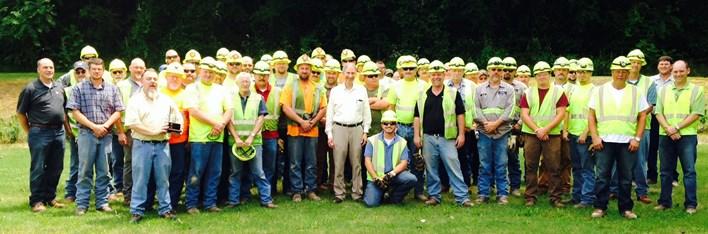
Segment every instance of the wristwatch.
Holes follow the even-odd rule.
[[[633,139],[638,142],[642,141],[641,140],[641,138],[635,136]]]

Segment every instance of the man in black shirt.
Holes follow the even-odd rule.
[[[55,200],[56,190],[63,167],[65,129],[64,131],[65,116],[64,107],[65,101],[63,88],[61,84],[53,80],[54,74],[54,64],[50,59],[44,58],[37,61],[38,79],[28,84],[19,95],[17,109],[17,114],[20,125],[27,134],[28,144],[31,156],[30,179],[30,194],[29,202],[33,212],[40,212],[45,211],[47,205],[52,207],[61,208],[65,206]]]
[[[431,86],[425,93],[420,95],[414,110],[414,142],[418,148],[422,148],[423,155],[426,165],[428,192],[430,197],[426,205],[438,205],[441,200],[441,184],[438,174],[440,159],[448,175],[456,203],[464,207],[470,207],[474,204],[469,199],[468,187],[463,180],[460,164],[457,153],[457,149],[463,146],[465,141],[464,132],[465,121],[464,116],[465,111],[463,102],[457,91],[453,88],[446,88],[443,84],[443,80],[445,69],[441,61],[436,60],[430,63],[428,71],[431,77]]]

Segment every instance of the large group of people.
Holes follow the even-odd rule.
[[[532,66],[519,65],[513,57],[490,57],[485,70],[456,56],[447,62],[405,55],[398,57],[394,69],[387,69],[383,60],[375,60],[345,48],[338,59],[319,48],[297,57],[291,73],[288,53],[280,50],[255,59],[221,47],[213,58],[190,49],[183,58],[174,50],[167,50],[164,64],[157,69],[148,68],[141,58],[133,58],[128,66],[120,59],[111,60],[107,69],[95,48],[86,45],[70,71],[56,79],[53,61],[45,57],[37,61],[37,79],[25,86],[18,98],[17,112],[21,126],[26,131],[31,156],[29,205],[34,213],[76,202],[76,215],[84,215],[88,210],[92,191],[95,195],[95,210],[111,212],[110,201],[121,201],[130,208],[131,222],[139,222],[148,211],[156,210],[161,217],[175,220],[178,209],[192,215],[202,212],[219,212],[248,202],[256,193],[261,207],[277,208],[272,195],[284,193],[297,203],[303,200],[321,201],[318,193],[332,192],[336,204],[349,198],[368,207],[403,203],[409,191],[413,199],[433,207],[443,202],[443,193],[451,192],[455,204],[465,208],[494,201],[505,206],[512,195],[524,199],[526,206],[534,206],[544,195],[556,209],[570,205],[578,209],[592,209],[591,218],[605,217],[610,199],[617,199],[620,216],[634,220],[632,186],[636,187],[636,201],[652,204],[648,191],[649,184],[662,184],[655,211],[672,208],[672,188],[678,185],[677,162],[681,163],[685,191],[684,210],[693,215],[697,207],[695,162],[699,119],[705,113],[703,88],[688,82],[689,63],[663,56],[658,59],[658,75],[650,77],[640,74],[646,63],[643,52],[636,49],[611,61],[611,80],[603,84],[593,81],[594,64],[590,58],[568,59],[560,56],[551,64],[540,60]],[[67,143],[70,150],[70,170],[62,203],[55,197]]]

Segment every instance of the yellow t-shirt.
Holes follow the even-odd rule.
[[[228,110],[232,106],[231,102],[230,93],[225,90],[221,85],[216,84],[206,85],[201,82],[196,82],[193,84],[188,85],[185,89],[183,106],[185,109],[196,108],[209,117],[213,119],[221,119],[224,112]],[[190,114],[189,139],[190,142],[223,142],[223,132],[218,136],[209,136],[212,128],[210,124],[201,121],[194,117],[194,115]]]

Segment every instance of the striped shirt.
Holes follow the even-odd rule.
[[[101,124],[106,122],[113,113],[123,111],[124,108],[118,88],[111,84],[104,81],[101,86],[97,88],[93,86],[90,80],[86,80],[74,86],[72,92],[72,97],[67,104],[67,109],[78,110],[90,121],[96,124]]]

